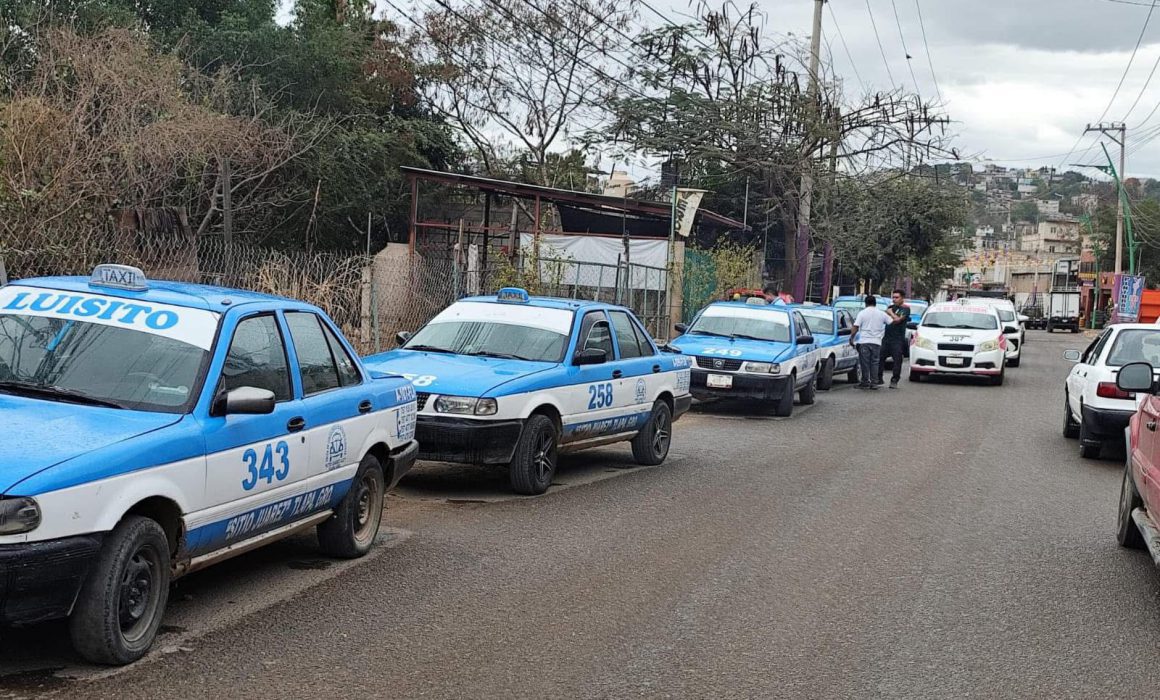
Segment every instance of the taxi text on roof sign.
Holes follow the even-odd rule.
[[[530,297],[526,290],[519,288],[503,288],[498,291],[496,297],[498,302],[509,303],[529,303]]]
[[[101,286],[136,291],[143,291],[148,289],[148,280],[144,272],[138,268],[124,265],[103,264],[95,267],[90,279],[90,286]]]

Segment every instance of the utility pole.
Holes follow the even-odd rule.
[[[798,218],[798,226],[795,249],[795,258],[792,294],[795,301],[804,300],[809,272],[808,265],[809,255],[810,219],[814,183],[808,161],[812,154],[813,133],[817,126],[816,122],[819,117],[816,110],[819,91],[819,71],[822,11],[825,0],[814,0],[814,8],[809,65],[809,83],[807,95],[808,105],[811,118],[808,124],[805,138],[806,152],[802,154],[807,164],[802,173]]]
[[[1126,152],[1125,148],[1126,136],[1126,126],[1123,122],[1101,123],[1094,125],[1088,124],[1083,133],[1098,132],[1110,138],[1120,146],[1120,153],[1117,183],[1119,185],[1117,213],[1117,223],[1114,272],[1119,275],[1122,271],[1123,238],[1124,226],[1124,193],[1122,184],[1125,173],[1125,164]]]

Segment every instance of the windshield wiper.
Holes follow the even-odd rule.
[[[734,337],[733,335],[729,334],[718,333],[710,331],[691,329],[687,332],[690,334],[706,335],[710,336],[730,338]]]
[[[126,409],[124,405],[113,401],[92,396],[76,390],[50,385],[44,385],[27,382],[11,381],[1,381],[0,386],[0,391],[7,391],[16,393],[33,395],[59,399],[76,403],[120,409]]]
[[[982,330],[986,330],[981,328],[980,328],[966,324],[959,324],[951,326],[949,328],[958,329]]]
[[[428,345],[420,344],[418,345],[412,345],[404,346],[403,349],[419,351],[455,354],[455,351],[445,348]]]
[[[517,355],[514,354],[488,351],[475,351],[477,352],[465,353],[461,353],[470,356],[479,356],[503,359],[508,359],[528,361],[532,361],[532,359]]]
[[[767,338],[763,338],[750,335],[742,334],[732,334],[731,338],[747,339],[765,342],[784,342],[782,341],[774,341]]]
[[[946,327],[941,324],[935,323],[927,323],[922,325],[924,325],[924,327],[931,328],[944,328]]]

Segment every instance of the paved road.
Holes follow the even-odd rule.
[[[390,548],[337,571],[311,571],[308,543],[234,563],[211,579],[190,578],[177,592],[186,622],[157,653],[135,667],[103,677],[64,659],[65,668],[0,679],[15,695],[45,693],[74,697],[295,697],[363,694],[382,697],[581,698],[1147,697],[1160,685],[1160,577],[1146,556],[1117,549],[1112,533],[1122,454],[1087,462],[1060,433],[1064,347],[1081,347],[1081,336],[1032,334],[1023,367],[1010,371],[1005,387],[904,382],[900,391],[859,392],[843,386],[788,420],[749,416],[738,406],[694,413],[678,424],[672,461],[658,469],[627,470],[624,449],[601,451],[594,469],[574,460],[559,478],[565,486],[539,499],[507,499],[486,479],[457,486],[451,501],[437,497],[451,482],[430,473],[389,504]],[[43,630],[3,643],[26,654],[49,643]],[[249,613],[221,614],[239,600],[249,601]]]

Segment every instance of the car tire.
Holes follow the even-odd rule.
[[[815,381],[811,380],[798,391],[799,402],[803,405],[812,405],[816,399],[816,388]]]
[[[1126,461],[1123,476],[1117,516],[1117,542],[1124,548],[1141,550],[1146,548],[1146,543],[1132,516],[1132,512],[1137,508],[1143,507],[1143,502],[1134,483],[1131,473],[1131,456],[1129,452]]]
[[[859,365],[855,364],[853,368],[847,373],[846,378],[847,383],[852,384],[857,384],[859,381]]]
[[[823,361],[817,382],[817,388],[823,391],[827,391],[831,389],[833,384],[834,365],[835,361],[834,358],[828,358]]]
[[[783,396],[773,405],[773,415],[779,417],[790,417],[793,412],[795,391],[794,393],[793,385],[796,380],[796,376],[791,375],[790,384]]]
[[[670,449],[672,425],[671,411],[666,403],[658,399],[654,404],[648,420],[643,428],[631,441],[633,456],[637,463],[644,466],[655,466],[664,462]]]
[[[1062,433],[1065,438],[1072,439],[1078,438],[1080,433],[1080,424],[1074,420],[1070,410],[1069,395],[1065,391],[1064,414],[1064,421]]]
[[[140,659],[148,652],[160,627],[168,598],[171,573],[171,553],[166,533],[156,521],[142,516],[128,516],[119,523],[104,540],[95,565],[84,582],[69,620],[70,636],[75,650],[86,660],[97,664],[124,665]]]
[[[921,382],[924,378],[922,372],[916,372],[912,370],[908,374],[908,380],[911,382]]]
[[[1070,332],[1074,334],[1079,332],[1079,328],[1078,326],[1074,326],[1070,328]]]
[[[539,414],[533,414],[525,424],[513,458],[509,465],[509,477],[512,488],[517,493],[523,495],[540,495],[548,490],[557,470],[558,460],[559,435],[555,423],[549,417]]]
[[[368,454],[362,460],[349,490],[331,517],[317,526],[317,535],[321,552],[330,557],[352,559],[364,556],[372,548],[381,523],[386,489],[383,468],[375,456]]]
[[[1079,430],[1079,448],[1081,457],[1087,459],[1098,459],[1102,450],[1102,442],[1091,436],[1081,418]]]
[[[1014,358],[1006,360],[1006,365],[1010,367],[1019,367],[1020,365],[1021,357]]]
[[[991,385],[995,386],[999,386],[1003,385],[1005,377],[1005,367],[1001,370],[999,374],[991,377],[990,381]]]

